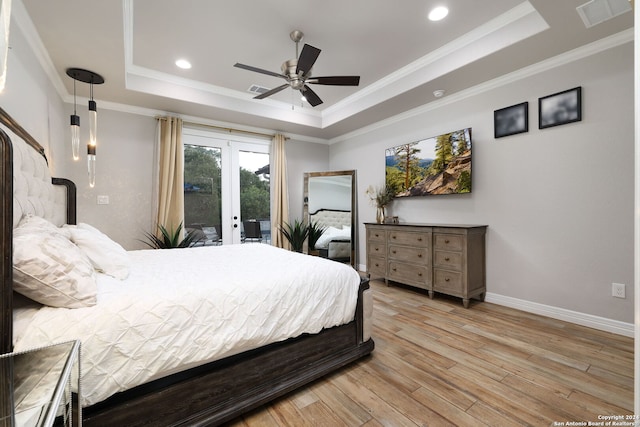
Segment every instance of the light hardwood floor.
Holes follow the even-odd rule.
[[[374,338],[376,347],[372,355],[229,424],[237,427],[272,426],[436,426],[446,425],[467,426],[511,426],[515,425],[558,426],[571,421],[599,421],[601,415],[624,415],[633,413],[633,340],[628,338],[491,304],[473,301],[469,309],[464,309],[460,300],[439,295],[432,300],[420,292],[397,286],[386,287],[382,281],[371,280],[374,293]]]

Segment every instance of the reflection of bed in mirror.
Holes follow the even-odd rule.
[[[325,258],[341,262],[351,262],[351,211],[336,210],[330,209],[320,209],[309,214],[309,223],[313,223],[325,228],[322,234],[315,244],[315,249],[319,251],[319,255]]]
[[[316,244],[316,249],[320,251],[320,255],[337,261],[348,263],[354,266],[356,262],[355,248],[357,247],[356,222],[356,195],[355,191],[356,185],[356,170],[347,170],[345,171],[309,172],[304,174],[304,217],[307,223],[317,223],[326,227],[324,232]]]

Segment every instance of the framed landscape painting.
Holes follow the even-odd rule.
[[[385,154],[386,168],[385,185],[397,198],[402,197],[470,193],[472,185],[471,174],[472,145],[471,134],[471,127],[386,149]]]

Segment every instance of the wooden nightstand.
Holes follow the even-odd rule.
[[[52,426],[58,416],[67,425],[81,425],[81,409],[79,403],[80,387],[80,341],[73,341],[36,349],[0,355],[0,380],[2,385],[0,389],[0,426]],[[77,368],[77,375],[73,376],[73,387],[72,383],[72,372]],[[77,417],[72,424],[72,417]],[[78,408],[73,408],[74,403]]]

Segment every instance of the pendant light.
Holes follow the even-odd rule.
[[[79,141],[80,123],[80,119],[76,111],[76,81],[74,78],[74,113],[70,117],[71,142],[72,146],[72,152],[73,158],[76,162],[79,158]]]
[[[87,146],[87,164],[89,179],[89,183],[91,187],[95,187],[96,169],[97,122],[97,105],[93,97],[93,88],[94,84],[100,84],[104,83],[104,78],[97,73],[83,69],[77,68],[69,68],[66,72],[74,81],[74,113],[71,117],[72,148],[75,161],[79,156],[79,118],[76,114],[75,108],[76,104],[75,98],[76,94],[75,89],[75,80],[90,84],[90,98],[88,103],[89,115],[89,140]]]
[[[87,147],[89,183],[92,188],[95,186],[96,164],[97,126],[97,105],[93,97],[93,80],[90,84],[90,99],[88,103],[89,117],[89,141]]]

